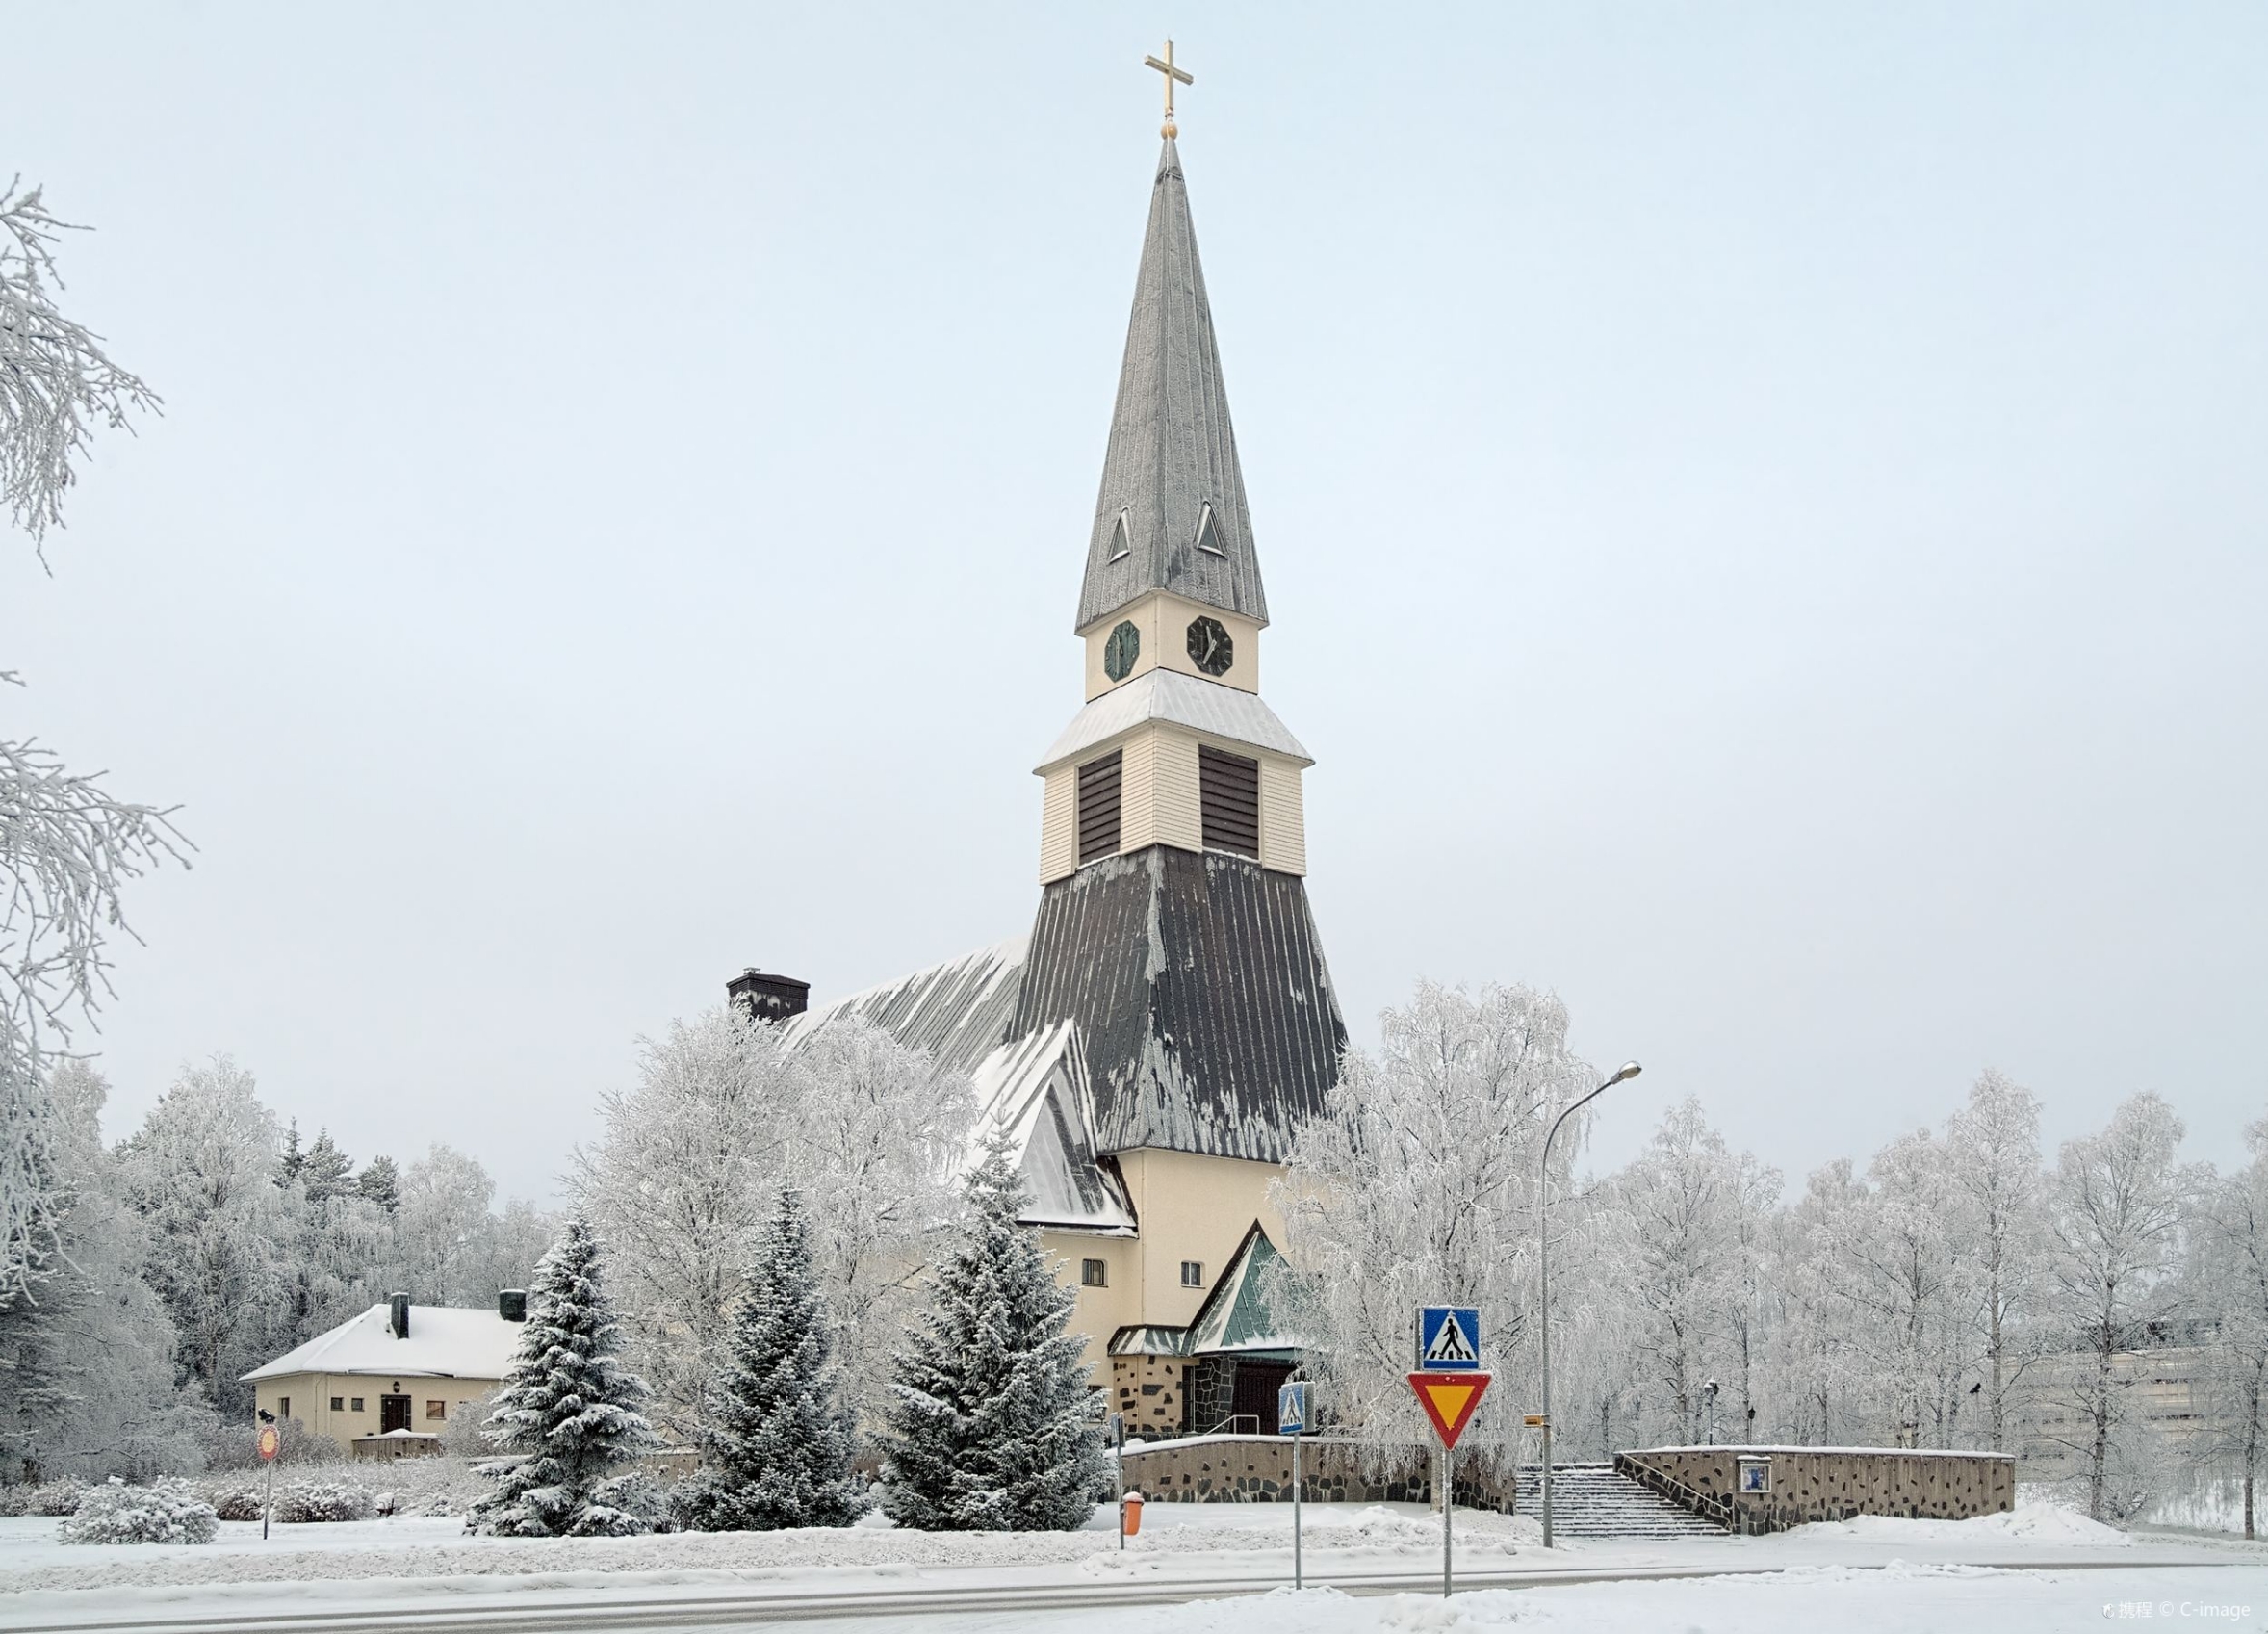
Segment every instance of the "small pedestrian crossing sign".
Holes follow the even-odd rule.
[[[1477,1308],[1444,1307],[1421,1307],[1418,1313],[1417,1365],[1420,1371],[1479,1370],[1481,1366],[1479,1313]]]

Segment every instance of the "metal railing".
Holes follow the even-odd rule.
[[[1201,1434],[1210,1435],[1229,1435],[1248,1434],[1255,1436],[1260,1435],[1260,1418],[1254,1414],[1232,1414]],[[1249,1431],[1237,1428],[1244,1425],[1250,1425]]]
[[[1734,1519],[1734,1508],[1729,1499],[1701,1491],[1624,1454],[1617,1453],[1612,1464],[1617,1474],[1634,1479],[1650,1490],[1705,1518],[1731,1529]]]

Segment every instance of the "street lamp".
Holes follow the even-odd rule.
[[[1561,1112],[1547,1134],[1540,1156],[1537,1200],[1540,1304],[1540,1345],[1542,1407],[1542,1497],[1541,1508],[1544,1547],[1553,1545],[1551,1377],[1550,1373],[1549,1336],[1548,1220],[1549,1154],[1553,1141],[1567,1119],[1610,1087],[1638,1076],[1642,1067],[1633,1060],[1624,1064],[1613,1076]]]
[[[1709,1445],[1713,1447],[1716,1444],[1716,1405],[1720,1388],[1717,1380],[1711,1378],[1705,1382],[1704,1391],[1709,1413]]]

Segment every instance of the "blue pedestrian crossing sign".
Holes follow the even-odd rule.
[[[1478,1309],[1457,1307],[1421,1307],[1418,1313],[1417,1336],[1417,1370],[1422,1371],[1480,1370],[1481,1366],[1480,1327]]]
[[[1278,1425],[1280,1434],[1298,1436],[1307,1432],[1310,1413],[1310,1386],[1308,1382],[1300,1381],[1280,1385],[1278,1394]]]

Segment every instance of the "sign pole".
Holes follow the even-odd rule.
[[[273,1464],[272,1458],[264,1461],[265,1473],[263,1510],[263,1542],[268,1541],[270,1534],[270,1525],[272,1508],[272,1485]]]
[[[1125,1490],[1123,1465],[1124,1436],[1124,1415],[1117,1413],[1113,1417],[1119,1542],[1119,1548],[1122,1553],[1126,1546],[1125,1522]]]
[[[1302,1437],[1296,1432],[1292,1439],[1292,1477],[1295,1530],[1295,1591],[1303,1587],[1301,1444]]]
[[[1445,1599],[1452,1595],[1452,1575],[1453,1446],[1443,1445],[1441,1452],[1441,1492],[1443,1522],[1443,1593]]]

